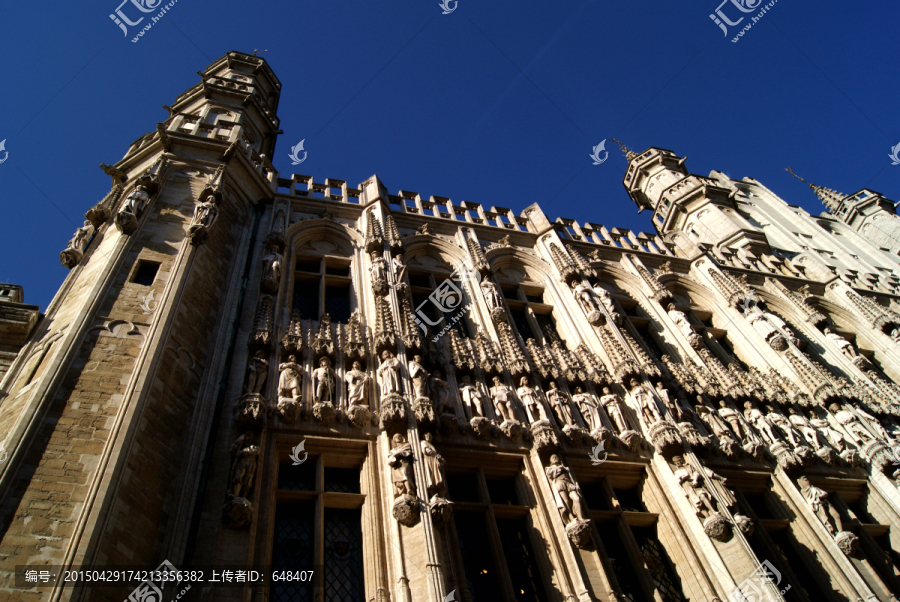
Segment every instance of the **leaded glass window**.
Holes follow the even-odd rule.
[[[272,561],[272,571],[297,570],[297,567],[313,567],[314,563],[314,526],[315,504],[311,502],[279,505],[276,513]],[[300,581],[277,581],[272,583],[270,598],[271,602],[297,602],[313,599],[313,583]]]
[[[359,510],[349,510],[334,508],[326,508],[324,512],[324,551],[325,555],[324,578],[325,602],[358,602],[364,599],[362,571],[362,543],[360,514]]]
[[[656,536],[655,527],[632,527],[633,533],[658,591],[664,602],[685,602],[680,581],[667,554]]]

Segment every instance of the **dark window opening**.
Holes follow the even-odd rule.
[[[360,470],[357,468],[336,468],[326,467],[324,470],[324,492],[331,492],[355,494],[360,494]]]
[[[520,505],[516,489],[514,477],[505,479],[487,479],[487,487],[491,503],[497,505]]]
[[[638,490],[633,488],[634,489],[614,489],[615,495],[623,511],[643,512],[647,512],[639,493]]]
[[[601,540],[611,564],[612,568],[623,594],[629,602],[645,602],[646,599],[635,569],[622,543],[621,535],[618,529],[602,528],[598,530]]]
[[[332,322],[345,323],[349,323],[351,312],[351,298],[349,286],[330,286],[326,285],[325,292],[325,310],[330,315]]]
[[[536,314],[536,319],[543,335],[545,344],[556,342],[563,342],[558,332],[555,319],[553,318],[552,314]]]
[[[680,579],[674,569],[673,563],[658,539],[655,526],[651,527],[632,527],[632,531],[653,579],[656,589],[665,602],[685,602]]]
[[[510,309],[510,315],[518,332],[524,341],[534,337],[534,333],[532,331],[527,319],[525,310],[519,309]]]
[[[329,275],[348,277],[350,276],[350,267],[332,266],[326,266],[326,274]]]
[[[798,583],[790,583],[791,587],[803,589],[810,600],[827,600],[833,596],[826,596],[825,592],[819,587],[820,583],[829,583],[828,575],[822,570],[816,572],[822,574],[815,576],[810,572],[809,568],[802,560],[792,545],[787,531],[769,533],[781,558],[781,562],[787,564],[797,577]],[[808,550],[809,557],[812,562],[817,562],[814,551]],[[803,544],[796,542],[798,546]]]
[[[285,463],[280,465],[278,475],[278,483],[277,488],[281,490],[310,491],[316,491],[316,457],[310,456],[307,461],[302,464],[296,466]]]
[[[635,327],[638,333],[657,360],[659,360],[665,353],[659,346],[651,334],[647,325]]]
[[[526,519],[498,519],[497,524],[509,574],[512,583],[516,602],[538,602],[545,599],[543,584],[528,534]]]
[[[723,348],[730,357],[738,363],[738,365],[742,367],[744,371],[749,371],[749,367],[739,358],[735,352],[733,345],[726,335],[718,339],[717,338],[717,343]]]
[[[363,579],[361,514],[359,509],[324,508],[324,602],[344,602],[354,600],[364,600]]]
[[[628,306],[623,304],[622,307],[626,315],[634,317],[639,317],[638,309],[638,305],[634,305]]]
[[[584,499],[589,509],[594,510],[613,510],[611,502],[602,481],[594,481],[596,482],[581,483],[580,485]]]
[[[762,493],[749,495],[744,493],[744,498],[746,499],[749,506],[759,519],[774,519],[776,518],[769,508],[765,501],[765,495]]]
[[[542,304],[544,303],[543,298],[543,292],[538,294],[526,294],[526,298],[529,302]]]
[[[132,280],[134,283],[145,286],[149,286],[153,284],[158,271],[161,264],[158,262],[142,260],[139,261]]]
[[[479,493],[477,475],[474,473],[452,473],[447,476],[449,496],[452,501],[465,502],[482,502]]]
[[[297,261],[296,266],[297,271],[319,274],[321,271],[321,260],[307,260],[305,261]]]
[[[499,585],[500,577],[491,551],[492,547],[487,537],[488,527],[485,515],[479,512],[455,512],[454,523],[456,527],[466,580],[466,586],[470,593],[472,601],[485,602],[493,600],[502,600],[503,596]]]
[[[427,274],[416,273],[414,272],[409,272],[408,274],[410,285],[416,287],[420,287],[429,288],[432,286],[430,276]]]
[[[437,309],[433,302],[429,299],[428,295],[422,294],[413,294],[413,313],[422,312],[428,319],[423,321],[434,333],[439,332],[444,326],[443,322],[435,323],[437,319]]]
[[[318,320],[320,316],[319,309],[319,282],[316,280],[299,280],[295,281],[292,308],[300,311],[302,318]]]
[[[516,287],[504,286],[506,287],[501,287],[502,294],[506,299],[515,300],[519,300],[518,293],[518,288]]]
[[[294,504],[279,504],[276,513],[272,561],[272,571],[297,570],[297,567],[314,567],[314,529],[315,504],[311,502]],[[313,581],[278,581],[272,583],[270,599],[273,602],[289,602],[312,599],[313,593]]]

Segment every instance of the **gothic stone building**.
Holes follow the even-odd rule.
[[[829,211],[813,217],[751,178],[692,175],[678,155],[664,149],[629,152],[624,185],[638,207],[652,210],[655,235],[548,217],[537,204],[520,212],[388,188],[375,175],[353,188],[342,180],[280,175],[270,163],[277,135],[280,82],[262,58],[232,51],[202,71],[200,82],[173,101],[166,120],[132,144],[116,165],[101,165],[113,183],[59,256],[71,271],[44,315],[16,298],[0,303],[0,350],[9,361],[0,389],[0,517],[0,600],[154,600],[149,584],[23,581],[24,570],[170,566],[207,572],[202,581],[191,578],[183,600],[352,602],[531,601],[671,602],[728,600],[883,601],[900,596],[900,508],[894,447],[900,443],[900,222],[890,201],[868,189],[849,196],[812,185]],[[295,572],[287,581],[211,582],[210,566]],[[166,601],[185,586],[166,584]]]

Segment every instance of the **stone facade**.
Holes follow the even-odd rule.
[[[683,158],[661,148],[628,154],[625,188],[639,207],[653,209],[654,235],[546,216],[537,204],[520,212],[399,190],[393,195],[375,175],[352,189],[343,180],[283,177],[271,166],[281,84],[262,58],[231,51],[202,72],[202,82],[175,99],[167,120],[132,145],[121,162],[102,166],[113,182],[59,256],[72,271],[42,318],[19,297],[0,305],[0,351],[11,358],[0,388],[0,419],[6,455],[0,465],[0,594],[4,600],[123,600],[137,585],[25,587],[14,579],[15,566],[110,567],[241,567],[313,572],[309,580],[238,585],[195,583],[185,600],[431,601],[453,600],[654,601],[765,599],[887,600],[898,593],[900,502],[895,469],[900,433],[900,227],[891,202],[867,189],[849,196],[812,185],[830,212],[812,217],[753,180],[691,175]]]

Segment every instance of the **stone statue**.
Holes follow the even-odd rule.
[[[319,362],[319,366],[313,373],[315,392],[315,399],[316,403],[325,403],[333,405],[334,401],[334,371],[331,367],[331,360],[327,357],[322,357]]]
[[[283,256],[279,253],[277,246],[271,246],[263,259],[263,281],[273,281],[277,285],[281,277],[283,261]]]
[[[607,385],[603,389],[603,394],[599,401],[606,411],[617,430],[621,433],[631,430],[627,421],[624,411],[624,403],[618,394],[612,393]]]
[[[380,383],[380,388],[382,397],[394,394],[399,394],[401,391],[400,376],[400,369],[401,365],[399,360],[395,358],[394,354],[387,349],[382,353],[381,360],[381,364],[377,371]]]
[[[787,438],[791,445],[795,446],[799,446],[800,442],[796,434],[792,424],[789,419],[775,410],[773,406],[766,406],[766,418],[768,422],[778,428]]]
[[[450,403],[450,392],[448,383],[441,378],[442,374],[439,370],[435,370],[432,374],[430,382],[430,387],[434,409],[437,415],[439,416],[445,413],[453,414],[455,413]]]
[[[558,507],[563,519],[564,523],[568,524],[576,519],[583,520],[587,518],[583,505],[583,500],[580,488],[576,482],[569,468],[564,466],[557,455],[553,454],[550,458],[550,465],[546,468],[545,472],[553,487]]]
[[[818,430],[825,438],[829,445],[839,452],[843,452],[846,448],[844,438],[842,434],[831,426],[827,420],[817,415],[814,409],[809,410],[810,418],[810,424]]]
[[[748,442],[750,439],[750,435],[745,426],[742,422],[740,413],[736,410],[728,406],[726,400],[719,400],[720,407],[717,411],[718,415],[730,425],[732,431],[739,441]]]
[[[670,394],[661,381],[656,382],[656,393],[663,402],[665,406],[676,420],[681,421],[684,413],[681,407],[678,403],[672,401]]]
[[[670,303],[667,308],[667,313],[685,337],[690,339],[692,335],[696,334],[693,327],[684,312],[677,309],[675,305]]]
[[[190,226],[192,230],[203,228],[204,229],[208,228],[212,225],[216,218],[218,213],[218,200],[215,195],[209,194],[204,201],[196,206]]]
[[[495,283],[491,281],[489,276],[485,275],[480,284],[483,293],[489,310],[494,310],[503,307],[502,298],[499,289]]]
[[[745,408],[744,415],[747,421],[756,428],[756,429],[769,444],[774,444],[779,440],[772,429],[772,425],[763,413],[755,405],[751,400],[744,403]]]
[[[249,394],[261,394],[262,389],[266,380],[268,373],[268,367],[269,363],[265,356],[264,352],[261,350],[256,352],[254,356],[248,361],[249,377],[247,392]]]
[[[429,374],[422,364],[422,357],[419,355],[415,355],[413,361],[409,362],[408,367],[409,375],[413,383],[414,394],[416,398],[429,398]]]
[[[253,431],[249,431],[240,436],[232,445],[231,454],[234,458],[231,474],[231,490],[230,494],[236,498],[247,497],[252,488],[258,460],[259,450]]]
[[[884,428],[877,418],[864,410],[858,405],[853,407],[858,419],[865,424],[868,424],[869,428],[873,431],[886,442],[893,445],[893,439]]]
[[[150,197],[145,186],[139,184],[129,195],[124,201],[120,209],[119,213],[129,213],[135,216],[139,216]]]
[[[404,495],[416,496],[416,487],[412,464],[413,454],[411,445],[402,433],[396,433],[392,440],[393,445],[387,456],[388,462],[391,469],[391,476],[394,487],[394,498]]]
[[[698,397],[698,404],[695,408],[697,414],[700,418],[707,426],[710,432],[720,438],[725,437],[734,438],[734,434],[729,429],[725,419],[715,410],[704,403],[702,397]],[[726,406],[726,409],[733,411]]]
[[[616,325],[621,324],[621,317],[616,310],[614,303],[608,291],[598,284],[593,289],[593,291]]]
[[[464,375],[460,387],[460,392],[466,409],[467,417],[470,420],[476,417],[484,417],[483,400],[483,394],[477,386],[472,384],[471,379],[468,375]]]
[[[373,281],[386,281],[386,271],[387,265],[385,260],[381,254],[374,250],[371,254],[371,262],[370,273]]]
[[[836,508],[829,502],[827,493],[811,484],[806,476],[799,476],[798,483],[802,494],[820,521],[824,524],[831,535],[835,535],[843,530],[842,520],[840,515]]]
[[[347,385],[347,397],[349,406],[359,405],[360,406],[368,406],[369,402],[368,398],[369,394],[368,390],[369,376],[365,372],[361,370],[361,365],[359,361],[353,361],[352,370],[346,373],[344,379]]]
[[[396,282],[402,282],[404,278],[406,267],[403,256],[402,254],[398,254],[393,258],[391,263]]]
[[[85,220],[83,226],[76,229],[72,239],[68,243],[67,248],[81,252],[88,242],[95,231],[95,228],[89,220]]]
[[[589,283],[585,281],[582,281],[577,283],[573,282],[572,285],[573,291],[576,298],[583,310],[588,315],[598,310],[594,297],[594,293]]]
[[[597,403],[591,394],[583,391],[581,387],[575,387],[575,393],[572,398],[577,405],[588,426],[591,431],[597,430],[603,426],[597,408]]]
[[[676,455],[671,459],[676,468],[674,472],[676,478],[699,517],[705,519],[718,511],[710,493],[703,487],[705,478],[690,464],[686,463],[682,456]]]
[[[550,381],[550,389],[547,393],[548,400],[558,419],[561,427],[570,426],[574,426],[574,423],[568,397],[565,393],[557,388],[556,382]]]
[[[499,415],[506,421],[514,421],[515,419],[512,406],[513,400],[511,388],[502,382],[499,376],[494,376],[493,379],[494,386],[490,388],[490,392],[491,396]]]
[[[529,380],[527,376],[523,376],[520,380],[520,385],[517,391],[518,396],[524,407],[528,421],[532,424],[538,420],[548,420],[545,410],[535,390],[529,386]]]
[[[849,433],[851,437],[857,445],[862,446],[870,442],[875,440],[875,437],[856,419],[852,413],[847,410],[842,408],[838,403],[832,403],[829,407],[829,409],[836,419]]]
[[[852,343],[829,327],[825,327],[824,332],[825,336],[838,347],[845,356],[851,359],[858,357],[857,350],[853,347]]]
[[[428,493],[435,497],[442,497],[446,496],[446,481],[444,475],[444,469],[445,461],[434,446],[432,442],[434,436],[429,432],[424,433],[424,439],[420,440],[420,446],[423,454],[425,473],[427,483]]]
[[[789,415],[788,418],[792,426],[798,430],[807,442],[817,451],[822,448],[816,429],[811,426],[810,421],[804,416],[793,406],[788,408]]]
[[[649,426],[663,419],[655,400],[648,387],[639,383],[636,379],[631,379],[630,385],[632,389],[632,393],[644,418]]]
[[[279,371],[278,396],[291,399],[295,401],[299,401],[301,397],[302,367],[296,363],[296,356],[290,355],[287,362],[282,363],[278,365]]]

